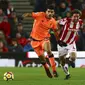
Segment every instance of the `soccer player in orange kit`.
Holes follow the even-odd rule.
[[[29,13],[25,13],[23,14],[23,18],[30,17],[31,15],[34,19],[34,22],[31,34],[30,35],[32,39],[31,44],[34,49],[34,50],[37,54],[38,55],[45,70],[48,77],[50,78],[54,77],[58,77],[57,71],[56,70],[56,66],[54,56],[51,51],[51,44],[49,38],[50,40],[50,36],[49,32],[51,28],[52,28],[56,35],[57,37],[57,28],[56,21],[53,17],[55,13],[54,11],[54,7],[50,5],[51,6],[48,6],[45,12],[39,12],[33,13],[35,12]],[[47,63],[46,58],[44,54],[45,50],[46,51],[49,57],[49,61],[52,68],[52,70],[53,74],[52,75],[49,69],[49,67]]]

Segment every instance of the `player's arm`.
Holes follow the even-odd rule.
[[[25,13],[21,16],[24,18],[28,18],[31,17],[35,19],[39,17],[42,17],[44,15],[43,12],[35,12],[37,13],[33,12],[31,13]]]
[[[54,33],[55,37],[58,42],[59,38],[59,37],[61,29],[61,25],[59,24],[59,20],[57,21],[54,20],[52,27],[52,29]]]
[[[32,13],[24,13],[22,16],[23,18],[32,17]]]
[[[55,36],[57,41],[59,40],[59,36],[61,31],[61,27],[57,22],[57,27],[54,31],[53,29],[54,33]]]
[[[56,39],[57,40],[59,40],[60,35],[59,37],[61,31],[62,31],[63,26],[64,26],[67,21],[67,19],[65,17],[64,19],[58,20],[56,24],[57,25],[57,29],[55,30],[54,31]]]

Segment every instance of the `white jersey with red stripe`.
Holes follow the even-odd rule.
[[[59,22],[59,23],[62,27],[62,30],[60,34],[60,41],[62,41],[68,44],[71,44],[75,42],[76,40],[77,33],[81,27],[83,23],[81,19],[79,19],[79,20],[76,24],[70,20],[72,19],[70,18],[63,18],[65,19],[61,19]]]

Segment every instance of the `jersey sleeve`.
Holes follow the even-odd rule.
[[[42,12],[32,12],[32,17],[35,19],[44,15],[44,13]]]

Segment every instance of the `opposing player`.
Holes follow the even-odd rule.
[[[83,25],[81,18],[80,20],[81,12],[78,10],[76,9],[72,11],[72,15],[71,18],[67,18],[61,19],[58,23],[58,30],[60,33],[58,43],[58,49],[60,61],[61,64],[64,72],[65,72],[66,76],[65,80],[66,79],[69,79],[70,77],[70,75],[67,64],[65,63],[67,63],[66,60],[66,56],[69,52],[69,63],[74,69],[75,65],[76,53],[76,48],[75,44],[76,38],[77,35],[79,30],[82,29],[82,25]]]
[[[54,77],[58,77],[58,75],[56,71],[56,66],[54,56],[51,51],[51,47],[49,39],[50,37],[49,30],[52,28],[56,33],[56,36],[57,34],[56,30],[57,30],[56,22],[54,18],[53,17],[55,12],[54,11],[54,7],[52,6],[48,6],[45,12],[35,12],[37,13],[32,12],[32,14],[28,13],[23,14],[24,19],[26,17],[32,16],[34,18],[34,22],[32,31],[30,36],[31,36],[32,39],[31,44],[34,49],[35,53],[36,52],[40,59],[42,64],[44,67],[48,77],[51,78],[54,76]],[[49,61],[51,65],[53,73],[53,76],[51,73],[48,66],[45,55],[44,54],[45,50],[46,51],[49,57]]]

